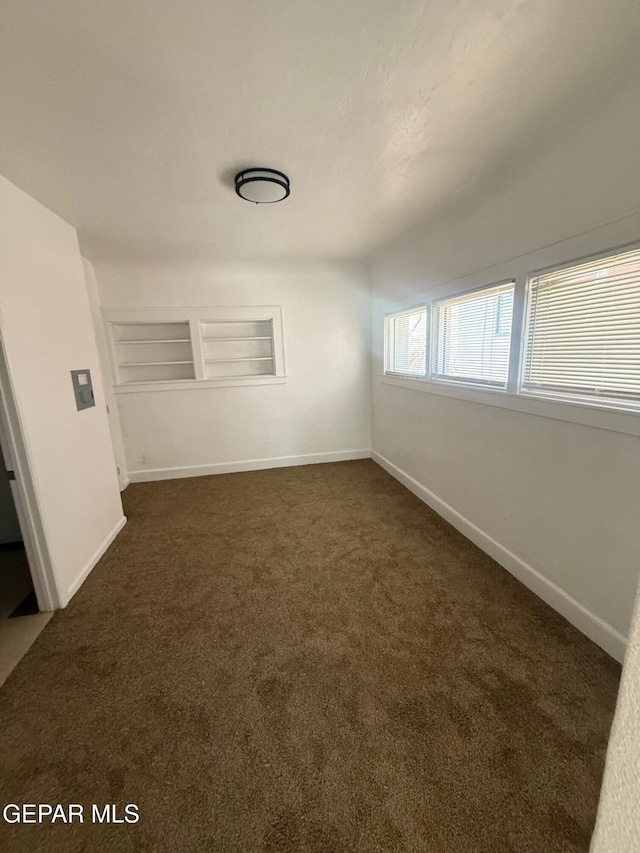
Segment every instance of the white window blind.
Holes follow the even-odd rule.
[[[514,291],[514,281],[437,301],[433,307],[432,352],[432,374],[434,378],[493,385],[505,388],[508,378]]]
[[[414,376],[424,376],[426,371],[426,307],[421,307],[410,311],[388,316],[386,322],[387,348],[386,371]]]
[[[617,400],[624,399],[640,401],[640,251],[636,250],[541,275],[530,282],[525,353],[522,387],[530,391],[559,393]]]

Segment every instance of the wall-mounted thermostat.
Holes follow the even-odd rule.
[[[95,402],[92,385],[90,370],[72,370],[71,374],[77,409],[80,410],[95,406]]]

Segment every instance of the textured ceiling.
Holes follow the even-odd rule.
[[[0,172],[76,226],[88,257],[146,261],[359,258],[460,195],[472,193],[501,162],[531,156],[584,111],[594,108],[638,72],[639,0],[282,0],[108,0],[3,0],[0,9]],[[292,197],[277,206],[256,206],[237,199],[230,184],[237,168],[261,164],[284,170],[292,180]]]

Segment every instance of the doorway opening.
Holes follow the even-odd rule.
[[[2,458],[0,465],[0,619],[12,618],[15,611],[22,612],[30,609],[32,614],[39,611],[23,538],[11,489],[10,480],[11,475],[7,469],[6,461]]]
[[[53,614],[49,612],[40,612],[24,541],[11,488],[10,474],[3,454],[0,454],[0,685],[4,682],[35,641]]]
[[[60,604],[57,598],[22,432],[21,424],[8,371],[3,342],[0,336],[0,686],[4,682],[35,641]]]
[[[5,459],[0,457],[0,685],[4,682],[35,641],[53,614],[49,612],[40,612],[23,538],[19,523]]]

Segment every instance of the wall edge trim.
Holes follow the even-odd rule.
[[[129,471],[129,478],[132,483],[136,483],[172,479],[206,476],[218,474],[234,473],[284,467],[288,467],[344,461],[348,461],[371,458],[371,449],[362,449],[327,452],[226,462],[187,466],[183,466]]]
[[[101,558],[106,552],[119,533],[123,529],[128,519],[123,515],[101,543],[74,580],[68,587],[66,593],[66,600],[63,605],[63,608],[67,606],[72,598],[78,590]]]
[[[371,458],[397,480],[511,574],[611,656],[619,662],[623,662],[628,640],[610,625],[586,608],[554,582],[543,575],[485,532],[426,487],[377,451],[371,450]]]

